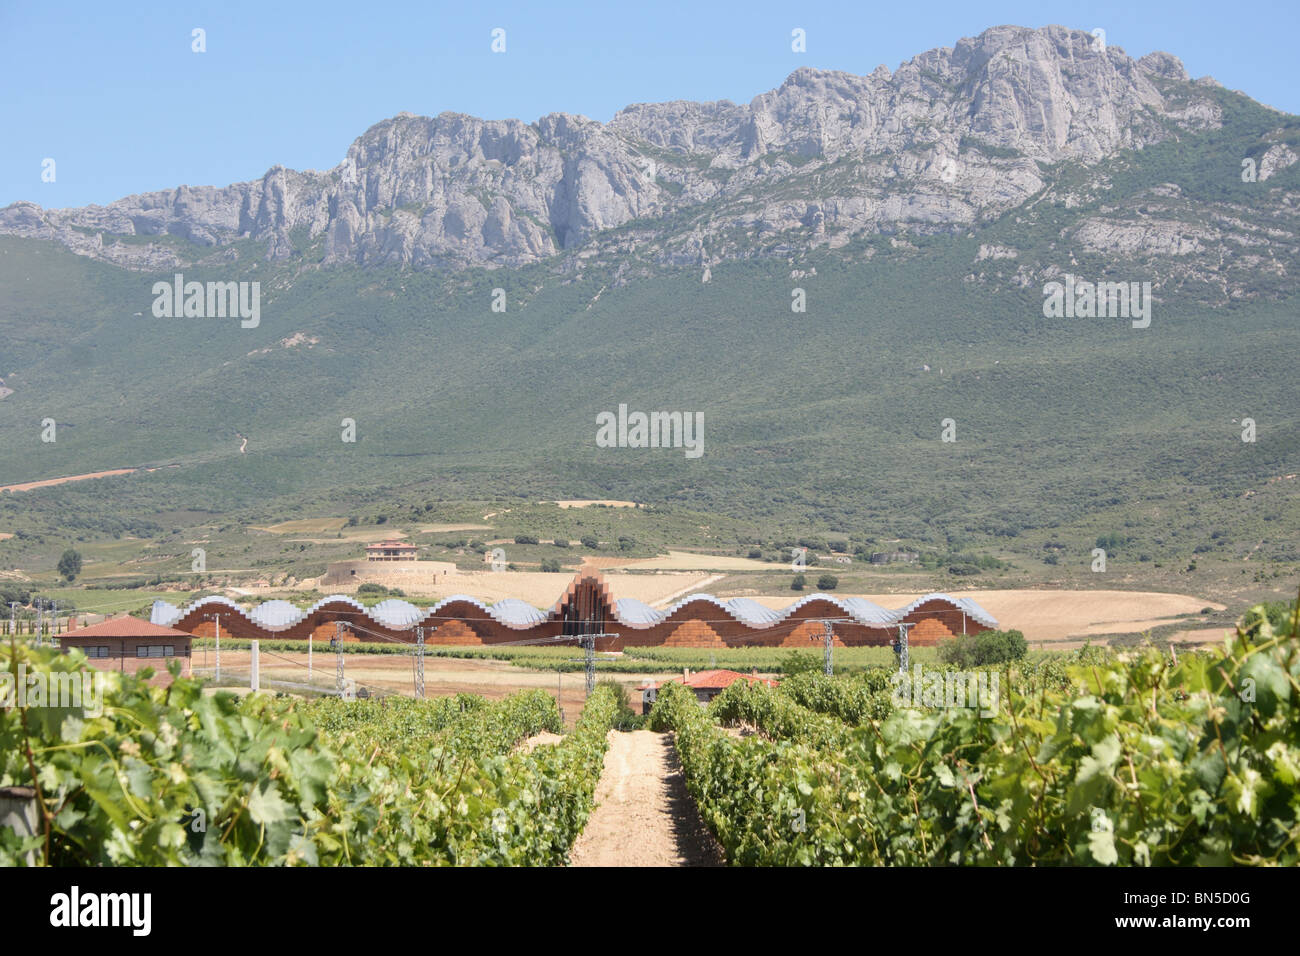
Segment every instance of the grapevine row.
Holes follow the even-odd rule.
[[[734,739],[721,730],[685,689],[665,684],[651,719],[655,726],[674,729],[689,789],[734,864],[1120,864],[1124,865],[1297,864],[1300,857],[1300,618],[1294,618],[1279,634],[1266,624],[1236,634],[1222,655],[1186,654],[1176,658],[1153,649],[1068,668],[1068,680],[1036,679],[1037,693],[1023,696],[1008,679],[997,713],[983,718],[978,709],[901,709],[882,720],[869,720],[834,747],[821,725],[777,704],[749,699],[781,693],[760,689],[734,694],[714,713],[747,713],[781,739]]]
[[[561,862],[588,815],[616,705],[608,690],[592,695],[576,730],[554,745],[510,753],[514,741],[536,729],[557,728],[554,701],[523,693],[502,702],[361,702],[356,713],[333,713],[336,704],[317,707],[264,695],[205,694],[199,681],[179,677],[166,689],[149,686],[142,677],[105,672],[102,713],[28,705],[0,708],[0,787],[33,787],[37,832],[25,838],[9,827],[0,827],[0,865],[296,865],[506,863],[549,864]],[[12,643],[0,647],[0,668],[14,676],[90,674],[83,656]],[[334,730],[324,739],[312,718],[322,712]]]

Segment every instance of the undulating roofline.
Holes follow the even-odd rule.
[[[351,596],[337,594],[324,597],[305,610],[283,600],[266,601],[248,612],[227,598],[216,596],[207,597],[181,608],[161,600],[154,602],[150,621],[168,628],[197,610],[238,615],[257,627],[269,632],[286,631],[327,605],[347,604],[358,615],[390,630],[412,630],[423,623],[432,626],[447,616],[441,613],[447,606],[461,602],[479,609],[488,618],[511,629],[524,630],[546,622],[559,619],[565,599],[583,579],[595,579],[607,595],[608,589],[599,576],[581,572],[549,613],[518,599],[508,598],[490,605],[467,595],[447,596],[426,610],[400,599],[388,599],[368,608]],[[918,608],[930,602],[945,603],[984,627],[996,628],[999,622],[972,598],[954,598],[942,592],[931,592],[898,609],[888,609],[863,598],[818,593],[807,595],[780,610],[769,608],[749,598],[739,597],[724,601],[710,594],[693,594],[660,611],[632,597],[611,601],[611,611],[619,625],[635,630],[652,628],[693,605],[704,605],[702,614],[679,615],[705,620],[731,620],[760,631],[781,623],[810,602],[826,601],[857,623],[874,629],[895,626]]]

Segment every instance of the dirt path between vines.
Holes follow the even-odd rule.
[[[685,787],[685,782],[670,735],[643,731],[625,733],[613,731],[596,794],[597,805],[573,848],[570,865],[582,867],[623,866],[722,866],[723,852],[702,822]]]
[[[540,746],[552,746],[564,740],[562,735],[543,730],[521,742],[516,748],[516,752],[530,753]]]

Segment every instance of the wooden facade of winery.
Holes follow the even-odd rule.
[[[277,600],[247,611],[224,598],[208,598],[183,609],[159,601],[154,608],[153,622],[200,636],[220,635],[239,639],[328,640],[340,632],[347,641],[414,643],[416,626],[424,626],[426,644],[455,646],[574,640],[584,634],[605,634],[595,642],[600,650],[615,651],[628,647],[669,646],[700,648],[771,647],[806,648],[823,640],[823,620],[832,620],[834,646],[890,646],[896,641],[900,623],[909,627],[909,644],[925,647],[957,634],[980,632],[997,626],[997,622],[972,600],[933,593],[893,611],[859,598],[843,598],[826,594],[810,595],[781,610],[769,609],[745,597],[724,601],[708,595],[693,595],[661,611],[633,599],[615,599],[600,573],[584,571],[574,578],[549,612],[510,598],[489,606],[469,596],[452,596],[427,609],[391,599],[368,608],[350,597],[335,594],[304,610]]]
[[[124,615],[97,624],[71,630],[58,636],[60,647],[65,653],[75,648],[85,654],[91,666],[101,669],[133,674],[146,667],[154,669],[150,684],[167,687],[173,680],[166,666],[174,660],[180,663],[180,676],[191,677],[191,651],[192,633]]]

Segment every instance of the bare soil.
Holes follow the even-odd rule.
[[[455,595],[467,595],[491,604],[507,598],[517,598],[539,608],[551,608],[563,594],[572,580],[572,575],[529,571],[460,570],[449,562],[419,561],[395,563],[401,567],[384,567],[384,562],[367,563],[352,582],[352,586],[367,581],[399,587],[408,594],[440,599]],[[633,574],[611,571],[604,576],[616,598],[631,597],[651,604],[661,601],[667,595],[698,589],[710,576],[700,572]],[[302,581],[303,586],[318,586],[325,592],[348,590],[350,586],[320,583],[318,578]]]
[[[1196,596],[1173,593],[1109,590],[1026,589],[951,591],[953,597],[971,597],[997,619],[1000,628],[1020,630],[1034,646],[1042,642],[1057,647],[1075,646],[1098,634],[1140,633],[1175,621],[1181,616],[1196,615],[1207,606],[1221,611],[1225,605]],[[921,595],[916,593],[858,595],[890,609],[901,608]],[[755,596],[754,600],[770,608],[784,608],[798,599],[798,594]]]
[[[23,483],[0,486],[0,492],[8,491],[12,492],[29,490],[59,485],[66,483],[103,477],[134,473],[136,468],[124,468],[42,480]]]
[[[595,505],[602,505],[610,507],[636,508],[637,504],[632,501],[609,499],[563,499],[555,502],[561,509],[576,508],[583,508]]]
[[[626,733],[611,730],[603,772],[596,791],[597,806],[574,845],[570,864],[579,867],[636,866],[718,866],[724,863],[722,850],[703,823],[685,786],[684,777],[670,736],[642,730]]]
[[[427,698],[469,692],[495,701],[523,689],[542,689],[554,695],[559,689],[559,702],[565,726],[572,728],[581,714],[586,699],[583,673],[570,671],[558,676],[553,672],[524,669],[505,661],[425,656],[425,691]],[[345,654],[345,678],[356,682],[357,687],[379,692],[414,696],[413,658],[400,655]],[[274,681],[307,684],[307,653],[261,650],[259,668],[263,689],[273,689],[267,682]],[[223,683],[248,679],[250,651],[222,649]],[[335,658],[327,648],[317,648],[313,657],[312,684],[327,690],[335,685]],[[610,674],[627,688],[633,700],[640,702],[639,684],[646,680],[662,680],[664,674],[636,673]],[[215,661],[213,648],[195,648],[191,662],[197,676],[211,676]]]
[[[530,753],[539,746],[552,746],[560,742],[564,739],[563,735],[553,733],[549,731],[541,731],[519,744],[517,750],[524,753]]]

